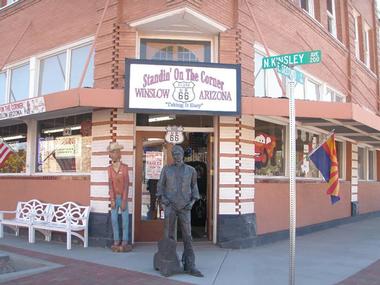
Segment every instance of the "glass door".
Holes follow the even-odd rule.
[[[165,132],[137,132],[136,151],[136,172],[135,223],[135,241],[156,241],[162,238],[164,226],[164,217],[163,210],[160,206],[156,198],[157,188],[157,183],[159,179],[161,170],[163,166],[170,162],[171,157],[169,154],[172,146],[164,141]]]

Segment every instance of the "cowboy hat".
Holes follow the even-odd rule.
[[[123,149],[124,147],[117,142],[111,142],[107,148],[108,151],[112,151],[119,150]]]

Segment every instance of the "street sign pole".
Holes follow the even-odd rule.
[[[296,179],[295,175],[296,157],[296,137],[295,114],[295,104],[294,93],[295,79],[292,75],[289,81],[289,126],[290,124],[289,133],[289,146],[290,150],[289,171],[290,180],[289,197],[290,212],[289,219],[289,258],[289,285],[295,285],[295,248],[296,226]]]

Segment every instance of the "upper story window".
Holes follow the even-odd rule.
[[[14,3],[18,1],[19,0],[0,0],[0,11],[1,9],[13,4]]]
[[[300,0],[300,5],[303,10],[304,10],[313,17],[314,17],[315,13],[314,15],[314,0]]]
[[[58,53],[40,59],[40,64],[39,95],[44,95],[73,88],[77,88],[82,74],[83,70],[91,45],[87,44],[85,46],[70,48]],[[92,56],[87,70],[83,84],[83,87],[93,87],[93,56]]]
[[[360,59],[360,53],[359,36],[359,13],[354,10],[353,12],[354,20],[354,34],[355,32],[354,38],[355,50],[355,54],[357,59]]]
[[[46,53],[32,57],[26,61],[13,64],[6,67],[0,74],[0,104],[4,104],[37,96],[44,95],[69,89],[78,87],[91,46],[88,38],[78,43],[71,44],[65,47],[57,49],[54,52]],[[93,87],[94,81],[94,55],[92,54],[84,79],[83,83],[81,87]],[[36,94],[33,86],[31,89],[30,84],[34,86],[38,86],[38,90]],[[30,72],[37,69],[40,73]]]
[[[168,60],[178,61],[195,62],[211,62],[211,55],[210,42],[196,41],[182,41],[154,39],[141,39],[140,56],[141,59]]]
[[[29,63],[22,65],[11,69],[10,72],[10,102],[17,101],[29,98]]]
[[[370,54],[370,28],[365,22],[364,26],[363,37],[363,44],[364,58],[364,62],[367,67],[370,68],[371,63]]]
[[[336,17],[335,6],[335,0],[327,0],[327,13],[328,27],[328,31],[335,37],[337,37]]]

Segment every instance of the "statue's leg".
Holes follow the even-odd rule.
[[[165,206],[165,220],[164,233],[164,237],[169,238],[174,240],[175,239],[176,219],[177,219],[176,215],[176,211],[171,206],[167,206],[166,208]]]
[[[118,210],[119,206],[118,202],[118,198],[117,197],[115,205],[116,203],[116,205],[114,209],[111,209],[111,219],[113,231],[114,245],[118,245],[118,244],[120,241],[119,229],[118,218]]]
[[[184,270],[187,271],[191,270],[195,265],[195,258],[194,251],[192,246],[191,225],[191,211],[182,209],[183,210],[178,211],[179,226],[180,226],[182,234],[182,237],[184,245],[184,250],[182,258],[182,261],[184,265]]]

